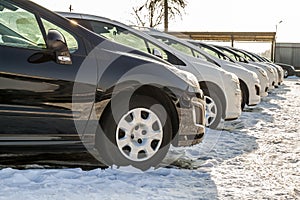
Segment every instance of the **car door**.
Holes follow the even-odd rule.
[[[95,86],[89,83],[84,85],[81,93],[82,99],[74,102],[74,85],[82,63],[85,59],[84,46],[79,36],[69,30],[55,24],[55,18],[49,17],[49,19],[44,18],[28,8],[8,2],[5,2],[0,8],[0,118],[0,144],[16,143],[20,142],[30,144],[47,144],[62,141],[74,141],[78,140],[78,131],[74,124],[74,119],[86,123],[85,118],[81,116],[84,111],[88,117],[90,107],[94,100]],[[46,41],[46,35],[48,31],[53,29],[57,30],[63,34],[70,50],[72,62],[67,64],[59,64],[52,60],[35,63],[31,61],[33,55],[48,51]],[[90,75],[95,78],[96,65],[86,72],[86,77]],[[74,104],[87,105],[89,106],[74,106]]]

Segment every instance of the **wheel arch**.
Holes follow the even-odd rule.
[[[153,98],[158,101],[162,103],[170,117],[172,128],[172,140],[175,137],[179,129],[179,119],[177,110],[173,103],[170,102],[175,101],[170,97],[176,97],[176,95],[170,90],[164,90],[161,88],[157,86],[151,85],[143,85],[141,86],[137,86],[133,88],[128,88],[119,92],[119,93],[115,94],[113,98],[118,98],[118,96],[125,93],[129,93],[147,96]],[[111,103],[112,99],[111,99],[104,109],[103,113],[100,117],[100,124],[104,121],[103,119],[107,113],[107,112],[111,112]]]
[[[222,104],[222,118],[224,119],[226,116],[226,109],[227,101],[224,93],[222,89],[216,84],[212,82],[205,81],[199,82],[200,87],[203,91],[204,93],[206,89],[207,91],[211,90],[215,91],[215,92],[218,96]]]
[[[240,86],[243,93],[246,92],[245,95],[246,93],[246,98],[245,102],[248,106],[249,102],[249,90],[247,84],[241,79],[239,79],[240,83]]]

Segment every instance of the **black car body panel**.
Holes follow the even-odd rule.
[[[198,137],[193,143],[198,143],[204,134],[204,111],[201,92],[198,87],[194,87],[173,72],[170,66],[160,61],[155,57],[144,57],[144,53],[107,40],[68,20],[32,2],[24,0],[0,0],[0,11],[3,5],[11,3],[33,14],[41,31],[43,39],[47,39],[47,31],[44,24],[44,20],[64,29],[76,39],[78,47],[71,55],[71,64],[59,64],[52,59],[46,62],[32,63],[29,59],[34,55],[48,55],[49,48],[28,48],[11,46],[0,42],[0,153],[18,152],[23,154],[27,150],[35,153],[61,150],[71,151],[68,147],[82,148],[85,136],[91,134],[93,138],[95,133],[89,130],[89,124],[98,123],[105,109],[114,95],[120,92],[133,91],[145,86],[153,88],[160,93],[165,95],[175,109],[172,114],[174,137],[178,139],[177,132],[182,126],[180,112],[192,111],[195,106],[190,100],[194,97],[194,101],[198,101],[199,111],[196,115],[198,127],[192,119],[188,122],[193,126],[190,131],[196,131]],[[5,27],[0,30],[0,35],[7,35],[13,37],[13,30],[8,29],[4,32]],[[91,148],[93,148],[95,139],[91,139]],[[63,55],[61,59],[67,59]]]
[[[297,74],[297,72],[293,66],[288,64],[282,63],[274,63],[282,67],[287,73],[285,78],[289,76],[292,76]],[[300,70],[298,73],[300,74]]]

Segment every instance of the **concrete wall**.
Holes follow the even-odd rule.
[[[275,62],[285,63],[288,64],[293,65],[296,69],[300,69],[300,43],[276,43],[275,48]]]

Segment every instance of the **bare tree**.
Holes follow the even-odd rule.
[[[169,19],[174,19],[178,14],[181,18],[182,17],[182,13],[187,5],[187,4],[186,0],[146,0],[146,1],[142,6],[134,7],[133,8],[134,15],[138,26],[143,26],[156,27],[164,22],[164,27],[166,32],[168,29],[168,23]]]
[[[167,32],[168,32],[169,15],[168,13],[169,7],[168,0],[164,0],[164,31]]]

